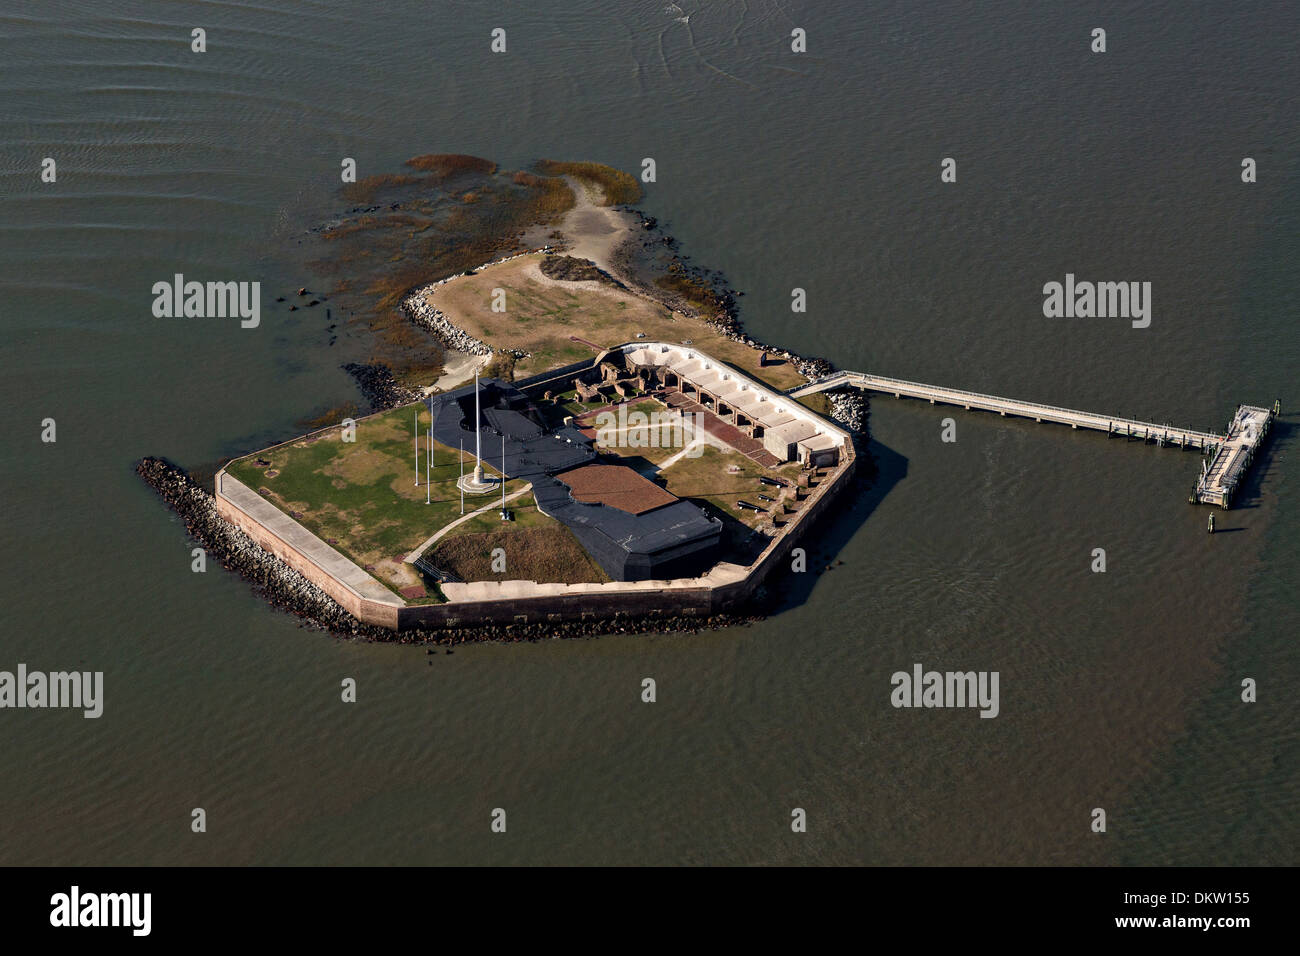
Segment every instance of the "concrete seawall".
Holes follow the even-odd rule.
[[[401,626],[400,613],[403,601],[341,554],[223,470],[217,473],[215,501],[218,515],[240,529],[259,546],[277,557],[324,591],[350,614],[364,623],[395,629]]]

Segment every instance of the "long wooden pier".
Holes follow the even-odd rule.
[[[838,388],[855,388],[943,404],[998,413],[1004,415],[1068,425],[1072,428],[1105,431],[1108,436],[1119,436],[1183,448],[1195,448],[1207,456],[1190,499],[1193,503],[1211,503],[1226,508],[1271,428],[1274,417],[1281,411],[1277,402],[1272,409],[1241,405],[1223,434],[1031,402],[846,370],[832,374],[786,392],[794,398]]]

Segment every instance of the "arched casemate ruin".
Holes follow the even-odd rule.
[[[628,344],[604,353],[598,362],[599,385],[576,379],[574,385],[584,397],[602,394],[622,398],[634,393],[633,389],[658,391],[663,402],[685,414],[704,414],[707,429],[726,442],[738,435],[760,446],[770,464],[796,461],[807,466],[832,466],[838,463],[851,441],[850,434],[787,395],[766,386],[730,366],[692,347],[658,342]]]

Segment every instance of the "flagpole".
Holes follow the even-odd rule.
[[[478,371],[475,375],[475,421],[476,443],[475,451],[476,461],[474,476],[476,485],[481,488],[483,481],[481,444],[481,428],[479,382]]]
[[[418,461],[419,463],[418,444],[418,425],[419,411],[417,406],[415,413],[414,447],[415,461],[415,485],[417,488],[419,484]]]
[[[461,514],[464,515],[464,495],[463,480],[464,476],[463,469],[463,438],[460,439],[460,454],[459,458],[460,468],[460,478],[458,481],[458,486],[460,489],[460,500]]]
[[[430,424],[429,433],[429,452],[426,458],[426,504],[431,504],[431,478],[432,456],[432,430]]]

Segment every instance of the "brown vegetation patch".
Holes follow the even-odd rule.
[[[576,198],[564,179],[538,176],[520,171],[511,178],[514,184],[529,188],[528,201],[530,218],[539,223],[557,223],[576,203]]]
[[[630,204],[639,201],[642,189],[636,179],[627,173],[604,164],[592,162],[563,162],[543,159],[535,165],[538,170],[548,176],[560,176],[567,175],[600,185],[606,206]]]
[[[450,571],[465,581],[490,580],[529,580],[539,583],[562,583],[571,584],[608,581],[607,577],[591,559],[570,531],[559,524],[518,530],[503,530],[443,538],[426,555],[436,567]],[[505,551],[508,571],[504,574],[493,573],[491,551],[499,547]]]
[[[382,188],[407,185],[418,182],[420,177],[402,174],[383,174],[363,178],[354,183],[347,184],[342,187],[341,194],[347,201],[360,204],[373,202],[376,195]]]
[[[713,316],[726,311],[726,304],[722,298],[709,284],[697,277],[689,275],[680,262],[674,262],[670,267],[668,273],[656,279],[655,284],[660,288],[677,296],[687,305],[697,310],[706,316]]]
[[[548,255],[541,260],[540,267],[543,274],[550,278],[560,281],[601,281],[612,282],[611,277],[590,260],[564,255]]]
[[[513,353],[494,353],[482,372],[485,377],[492,377],[508,382],[514,382],[517,359]]]
[[[334,407],[318,415],[301,419],[296,424],[305,431],[312,431],[340,424],[344,418],[351,418],[355,419],[363,413],[357,402],[350,401]]]
[[[440,180],[462,173],[477,173],[491,176],[497,169],[497,164],[483,158],[462,154],[425,154],[408,159],[404,165],[434,174],[433,178]]]

